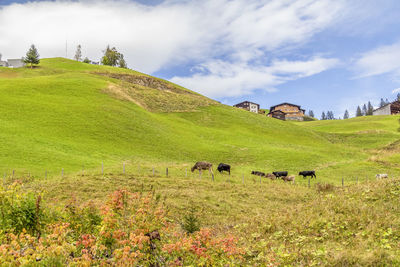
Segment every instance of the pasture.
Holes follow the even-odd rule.
[[[387,116],[367,117],[336,121],[285,122],[223,105],[177,85],[133,71],[86,64],[64,59],[43,59],[38,69],[0,69],[0,173],[3,178],[1,185],[8,185],[16,180],[23,181],[23,192],[41,193],[44,207],[53,219],[73,220],[64,214],[65,207],[73,198],[83,207],[102,206],[111,192],[123,188],[135,192],[155,192],[157,199],[164,200],[168,221],[180,225],[188,210],[194,210],[201,226],[209,228],[218,235],[234,234],[244,251],[242,264],[251,266],[302,265],[353,266],[400,265],[400,215],[399,116]],[[250,175],[253,170],[263,172],[284,171],[296,176],[295,184]],[[212,162],[215,175],[214,179],[204,170],[201,176],[189,169],[198,161]],[[218,163],[231,164],[231,175],[217,173]],[[298,172],[315,170],[317,179],[303,179]],[[390,178],[378,180],[374,177],[380,173],[387,173]],[[131,81],[148,82],[146,86]]]

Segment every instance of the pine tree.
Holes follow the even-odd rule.
[[[89,64],[91,62],[88,57],[84,57],[86,58],[83,60],[83,63],[88,63]]]
[[[368,103],[367,111],[367,115],[373,115],[373,111],[374,109],[370,101]]]
[[[365,116],[366,116],[368,112],[366,104],[364,104],[362,108],[362,115]]]
[[[314,117],[314,113],[311,109],[309,112],[309,116],[312,117]]]
[[[380,105],[380,107],[382,107],[386,105],[385,100],[384,102],[383,98],[381,98]]]
[[[390,103],[386,97],[385,105]]]
[[[326,120],[327,119],[324,111],[323,113],[322,111],[321,120]]]
[[[81,45],[78,45],[77,48],[74,58],[76,61],[80,61],[82,60]]]
[[[349,119],[349,114],[348,110],[345,110],[345,112],[343,118],[345,119]]]
[[[122,68],[127,68],[127,65],[123,55],[121,54],[120,53],[119,63],[119,67]]]
[[[27,64],[30,64],[31,69],[33,68],[33,64],[35,64],[36,65],[40,63],[39,55],[37,50],[34,44],[32,44],[30,48],[26,54],[26,56],[27,57],[23,58],[23,62]]]
[[[356,112],[356,117],[362,116],[362,112],[360,106],[358,106]]]
[[[397,94],[397,99],[395,100],[400,101],[400,93]],[[1,59],[1,53],[0,55],[0,61]]]

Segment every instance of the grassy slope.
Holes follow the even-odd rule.
[[[219,232],[236,232],[240,245],[246,247],[249,265],[262,265],[273,258],[283,265],[346,265],[374,266],[381,264],[395,265],[399,263],[400,218],[399,213],[399,183],[393,181],[369,182],[324,192],[298,185],[305,182],[299,179],[296,186],[278,181],[263,180],[261,186],[257,177],[247,175],[253,168],[268,171],[274,169],[287,169],[293,173],[302,169],[316,168],[319,175],[318,180],[339,183],[341,175],[364,178],[368,174],[371,178],[376,172],[397,171],[396,158],[399,149],[396,117],[374,117],[353,119],[344,121],[284,122],[218,104],[200,107],[191,112],[150,112],[133,103],[113,98],[103,92],[110,82],[119,86],[128,86],[120,81],[90,73],[96,71],[126,72],[119,69],[87,65],[60,59],[43,60],[42,68],[34,70],[19,69],[15,70],[0,69],[0,169],[17,168],[17,175],[24,170],[43,175],[43,169],[48,168],[56,177],[47,180],[39,179],[26,185],[37,190],[46,190],[45,201],[58,205],[65,203],[74,195],[83,202],[92,200],[100,204],[111,191],[123,187],[136,191],[154,190],[165,198],[172,219],[179,221],[189,206],[196,207],[203,226],[212,226]],[[228,184],[226,175],[217,175],[215,183],[205,174],[201,180],[197,173],[185,175],[185,169],[200,158],[216,163],[223,161],[233,164],[233,174]],[[76,174],[83,164],[92,169],[83,176]],[[106,163],[106,175],[99,175],[101,160]],[[126,161],[127,175],[122,174],[121,161]],[[62,180],[59,176],[61,166],[67,171]],[[164,173],[166,166],[170,167],[168,179]],[[243,186],[241,173],[246,173]],[[155,178],[151,173],[155,165]]]
[[[124,98],[112,97],[106,92],[110,85],[122,88],[138,103],[150,103],[145,93],[165,103],[161,110],[179,110],[179,95],[143,87],[137,88],[125,82],[96,74],[106,72],[143,75],[133,71],[85,64],[63,59],[43,59],[39,69],[0,69],[0,144],[2,148],[0,155],[0,170],[10,173],[10,169],[42,176],[46,168],[50,174],[58,175],[63,167],[67,173],[77,172],[84,164],[86,169],[99,168],[102,161],[107,166],[115,166],[125,161],[129,164],[155,165],[183,167],[198,160],[207,160],[214,163],[225,162],[232,164],[236,175],[246,174],[255,169],[266,171],[287,170],[293,173],[306,169],[316,169],[323,180],[339,181],[342,175],[355,179],[355,175],[364,176],[387,171],[389,165],[369,160],[370,152],[399,139],[394,118],[376,118],[372,125],[370,120],[352,120],[336,122],[311,122],[299,124],[280,121],[218,104],[196,94],[186,95],[184,103],[192,111],[188,112],[151,112]],[[397,171],[397,166],[389,166],[391,172]],[[176,86],[177,90],[189,91]],[[371,129],[380,131],[367,132]],[[201,104],[193,106],[196,101]]]

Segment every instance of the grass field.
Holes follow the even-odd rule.
[[[134,165],[138,164],[182,167],[200,160],[212,161],[215,165],[222,161],[231,164],[235,175],[247,174],[256,169],[261,171],[286,170],[294,174],[302,170],[315,169],[322,181],[339,182],[343,176],[354,180],[357,175],[361,180],[381,172],[400,173],[393,151],[397,150],[396,142],[400,136],[396,117],[370,117],[340,121],[319,121],[299,123],[283,122],[223,105],[183,88],[161,80],[153,79],[158,83],[140,84],[137,79],[149,76],[128,70],[92,65],[57,58],[43,60],[38,69],[0,69],[0,142],[2,149],[0,156],[0,170],[9,174],[14,170],[21,174],[30,174],[43,177],[46,169],[49,176],[60,175],[62,167],[65,173],[76,173],[85,165],[85,169],[99,170],[102,162],[107,166],[120,166],[124,161]],[[395,148],[385,149],[393,143]],[[160,84],[166,88],[156,88]]]
[[[333,121],[285,122],[226,106],[176,85],[133,71],[92,65],[59,58],[42,60],[39,69],[0,69],[0,170],[6,174],[3,184],[9,184],[16,179],[24,181],[23,192],[41,192],[44,200],[43,208],[48,210],[49,221],[74,220],[65,213],[65,206],[74,198],[83,207],[99,207],[106,202],[108,194],[123,187],[132,192],[154,192],[166,204],[168,221],[180,224],[189,209],[194,209],[202,227],[210,227],[215,235],[234,234],[238,239],[237,244],[244,249],[241,265],[256,266],[311,266],[316,265],[339,266],[387,266],[400,264],[399,156],[400,148],[399,116],[375,116]],[[312,180],[309,188],[308,181],[296,176],[296,184],[250,176],[252,170],[271,172],[275,170],[288,170],[291,174],[310,169],[316,170],[318,178]],[[211,161],[215,165],[222,162],[232,164],[232,176],[216,173],[214,179],[206,172],[201,175],[189,171],[193,163],[201,160]],[[389,173],[390,179],[378,181],[373,177],[378,173]],[[0,216],[0,240],[4,241],[1,229],[8,231]],[[4,188],[0,192],[0,199],[4,204],[8,194]],[[90,234],[98,234],[96,225]],[[14,202],[14,193],[9,198]]]

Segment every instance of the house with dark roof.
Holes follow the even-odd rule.
[[[400,114],[400,101],[395,101],[391,103],[389,103],[373,111],[373,115],[395,115]]]
[[[278,119],[285,120],[293,120],[302,121],[304,120],[305,110],[300,108],[302,107],[301,106],[285,102],[271,107],[269,112],[267,116]]]
[[[247,110],[251,112],[258,113],[259,113],[260,109],[260,105],[249,101],[244,101],[242,102],[234,105],[234,107],[235,107]]]

